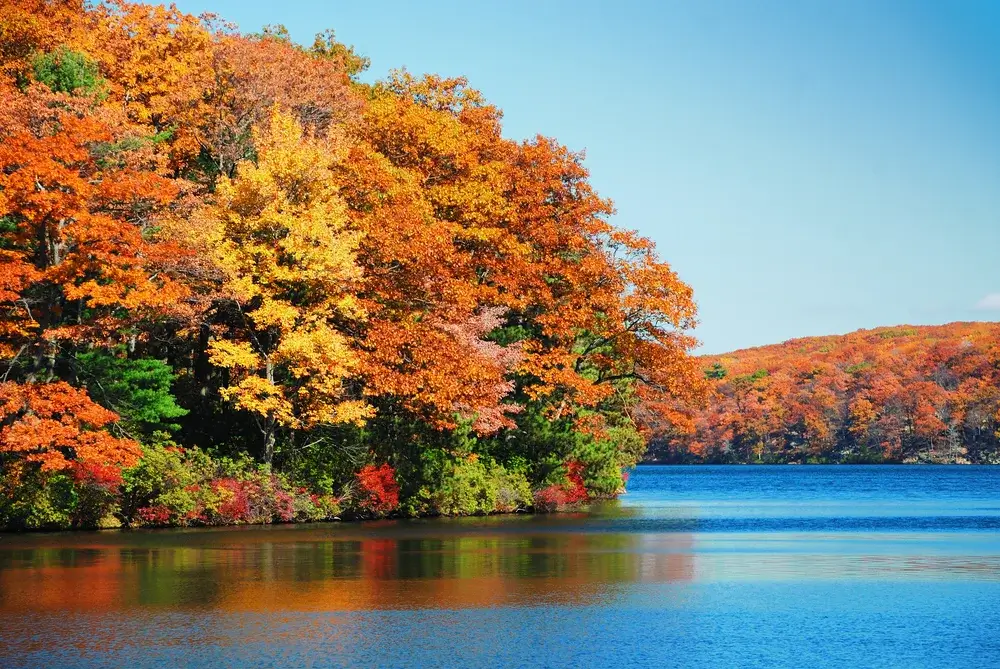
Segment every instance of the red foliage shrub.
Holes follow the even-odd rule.
[[[566,483],[560,484],[554,484],[533,493],[535,511],[545,513],[553,512],[566,505],[585,503],[590,498],[583,479],[584,465],[578,461],[568,461],[566,465],[567,472]]]
[[[110,492],[118,488],[123,482],[121,468],[113,464],[89,461],[75,461],[73,465],[73,478],[77,484],[97,487]]]
[[[291,522],[295,520],[296,513],[295,506],[295,496],[281,488],[278,481],[275,479],[271,481],[274,489],[274,498],[275,516],[283,522]]]
[[[563,486],[553,484],[534,493],[534,507],[536,512],[547,513],[555,511],[566,503],[566,494]]]
[[[566,503],[579,503],[587,501],[589,496],[582,476],[584,469],[583,464],[578,461],[569,461],[566,465],[568,471],[567,476],[567,483],[564,487]]]
[[[312,495],[303,487],[293,488],[280,476],[269,473],[257,472],[248,474],[210,479],[183,487],[184,494],[165,503],[154,497],[147,497],[133,512],[135,519],[143,525],[215,525],[238,524],[268,524],[276,522],[296,522],[322,520],[336,516],[339,511],[338,500],[331,496]]]
[[[122,482],[121,468],[115,464],[86,460],[72,462],[72,474],[77,500],[76,507],[72,513],[72,523],[74,527],[99,527],[101,522],[114,511]]]
[[[358,486],[358,494],[356,500],[356,505],[359,510],[365,513],[380,515],[388,513],[396,509],[399,503],[399,487],[396,481],[394,468],[387,463],[380,466],[367,465],[356,475]]]
[[[144,507],[137,510],[137,514],[140,520],[146,525],[165,525],[169,524],[171,516],[171,512],[169,508],[163,505],[157,505],[149,507]]]
[[[250,507],[249,500],[243,482],[235,479],[227,478],[212,481],[213,490],[223,496],[223,500],[215,511],[219,521],[223,523],[230,523],[245,522],[249,515]]]

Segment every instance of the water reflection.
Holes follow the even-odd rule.
[[[91,546],[60,547],[58,536],[8,538],[9,549],[0,549],[0,611],[107,610],[146,607],[208,608],[231,611],[392,609],[397,608],[460,608],[534,604],[588,605],[614,595],[618,584],[685,581],[693,578],[692,535],[671,535],[671,550],[651,553],[643,549],[643,535],[627,533],[538,533],[531,524],[462,524],[462,534],[454,533],[455,524],[386,523],[346,528],[340,526],[120,534],[95,536]],[[78,540],[78,535],[62,535],[67,542]],[[435,534],[419,537],[419,531],[437,530]]]

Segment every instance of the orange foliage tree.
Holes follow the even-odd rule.
[[[360,97],[351,91],[347,74],[339,60],[302,49],[281,35],[270,34],[248,37],[237,34],[220,33],[213,45],[212,73],[214,78],[207,104],[210,109],[201,122],[200,130],[201,142],[219,173],[232,177],[238,161],[251,158],[252,132],[255,126],[266,123],[273,107],[278,106],[292,114],[308,134],[320,136],[337,135],[330,139],[342,141],[347,124],[356,118],[361,106]]]
[[[67,470],[76,462],[111,465],[119,469],[137,464],[141,452],[139,445],[134,441],[113,436],[103,429],[118,419],[117,415],[91,401],[85,392],[74,388],[63,382],[40,384],[23,384],[2,382],[0,388],[0,453],[17,456],[15,468],[27,463],[38,463],[43,472]]]
[[[549,405],[555,418],[623,398],[623,386],[633,383],[659,394],[654,406],[661,412],[699,389],[699,377],[687,354],[695,341],[682,333],[695,324],[691,290],[654,254],[651,242],[613,228],[606,219],[614,209],[591,190],[580,157],[544,138],[521,144],[501,138],[500,113],[460,79],[415,78],[403,72],[375,91],[362,123],[363,143],[352,151],[344,188],[359,225],[366,233],[359,256],[366,273],[369,328],[379,346],[366,352],[364,368],[369,386],[376,394],[390,394],[442,425],[450,425],[457,408],[472,408],[473,415],[496,409],[506,378],[518,377],[520,391]],[[455,337],[455,326],[479,318],[487,307],[503,314],[504,345],[476,350]],[[449,360],[464,359],[463,365],[447,367]],[[492,420],[491,428],[511,424]],[[516,345],[517,355],[503,351]]]
[[[170,183],[150,173],[121,167],[98,158],[95,151],[113,140],[108,129],[92,119],[66,114],[60,116],[56,133],[40,136],[26,132],[7,138],[0,148],[0,219],[4,220],[2,262],[6,270],[0,292],[4,356],[14,353],[14,362],[31,361],[27,376],[47,380],[54,375],[60,342],[94,338],[120,337],[127,324],[146,313],[167,308],[182,295],[185,289],[167,276],[155,275],[147,266],[160,252],[144,237],[143,230],[161,207],[173,198],[175,190]]]

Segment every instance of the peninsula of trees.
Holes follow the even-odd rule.
[[[691,291],[656,254],[649,240],[611,225],[612,204],[593,192],[580,156],[545,136],[517,142],[501,135],[500,112],[462,79],[399,72],[374,85],[359,81],[368,61],[324,32],[307,48],[293,42],[281,26],[245,35],[216,16],[189,16],[172,7],[74,0],[6,0],[0,13],[0,526],[12,528],[172,525],[286,521],[391,514],[465,514],[547,508],[620,492],[623,472],[643,455],[646,425],[685,425],[685,408],[706,386],[699,363],[690,356],[695,309]]]

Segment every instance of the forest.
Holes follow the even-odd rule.
[[[376,84],[361,81],[369,61],[326,30],[308,47],[295,43],[281,25],[246,34],[216,15],[192,16],[166,6],[77,0],[5,0],[0,27],[0,527],[34,529],[269,523],[394,515],[456,515],[552,509],[621,493],[625,472],[642,457],[652,429],[684,431],[709,385],[692,351],[696,310],[691,290],[659,256],[649,240],[610,223],[615,207],[592,189],[581,155],[542,135],[523,141],[503,137],[500,111],[463,79],[396,71]]]
[[[650,459],[665,462],[761,463],[1000,463],[1000,323],[954,323],[941,326],[904,326],[858,331],[847,335],[796,339],[780,344],[701,358],[706,378],[713,384],[711,401],[695,414],[694,430],[662,430],[651,445]]]

